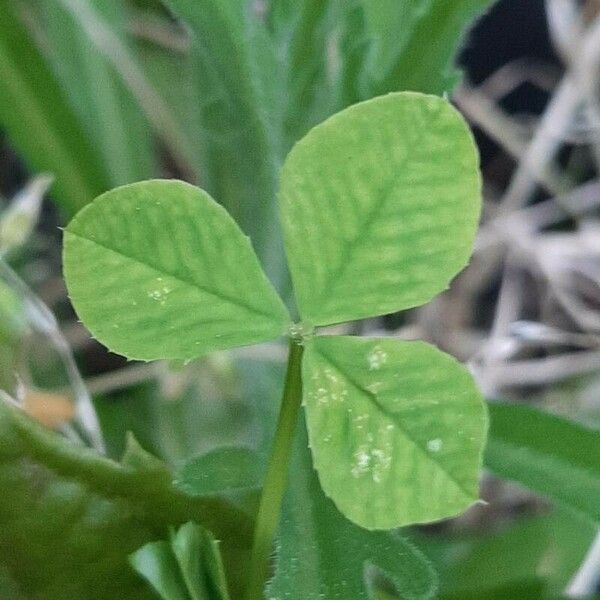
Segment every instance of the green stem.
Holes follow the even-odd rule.
[[[301,362],[303,347],[297,340],[291,339],[286,378],[281,407],[257,517],[254,535],[254,541],[250,563],[249,577],[246,600],[264,600],[264,588],[269,571],[274,539],[279,521],[282,502],[287,485],[289,465],[301,402],[302,391],[301,372]]]

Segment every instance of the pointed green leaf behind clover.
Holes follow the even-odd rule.
[[[301,318],[309,328],[374,316],[421,305],[440,293],[469,260],[479,217],[481,188],[475,144],[465,122],[445,99],[407,92],[391,94],[352,106],[316,127],[292,149],[281,171],[280,207],[286,249]],[[100,197],[76,217],[65,232],[65,276],[76,311],[97,338],[111,349],[133,358],[194,358],[210,351],[266,341],[282,335],[291,325],[287,310],[264,275],[248,241],[227,213],[201,190],[177,181],[150,181],[119,188]],[[324,490],[345,515],[362,527],[378,529],[434,520],[456,514],[475,501],[486,427],[484,404],[467,371],[444,353],[419,342],[318,337],[307,339],[303,371],[307,420],[314,463]]]
[[[226,579],[218,543],[210,532],[193,522],[187,522],[176,531],[172,529],[169,541],[163,540],[148,543],[129,556],[130,565],[142,576],[146,579],[162,600],[230,600]]]

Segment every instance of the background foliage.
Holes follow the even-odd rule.
[[[98,0],[0,0],[0,126],[3,132],[0,185],[8,196],[23,187],[0,215],[0,368],[1,388],[39,420],[75,440],[101,447],[96,408],[107,454],[121,465],[84,452],[49,434],[4,401],[0,413],[0,480],[7,493],[0,504],[0,596],[11,599],[106,597],[105,592],[125,598],[155,598],[151,586],[130,567],[126,554],[155,541],[163,551],[173,546],[171,529],[193,520],[223,540],[225,567],[235,582],[246,548],[229,547],[230,526],[241,540],[253,513],[281,390],[283,350],[277,345],[212,356],[192,363],[126,364],[90,339],[75,322],[60,279],[57,229],[96,196],[116,185],[153,177],[178,177],[202,186],[227,209],[251,240],[273,284],[287,301],[291,295],[275,204],[279,170],[292,145],[314,125],[356,101],[399,89],[450,95],[475,127],[483,158],[486,204],[473,263],[445,294],[419,310],[358,323],[335,331],[429,340],[468,363],[490,402],[491,426],[482,491],[486,502],[457,520],[396,535],[369,534],[344,521],[314,482],[301,426],[282,519],[275,573],[267,594],[273,598],[361,598],[371,594],[407,598],[548,598],[593,594],[598,571],[599,425],[598,212],[599,185],[598,98],[600,20],[593,0],[569,11],[564,2],[498,4],[470,39],[465,37],[475,18],[491,8],[480,0],[328,0],[273,0],[252,3],[239,0],[139,0],[115,3]],[[554,53],[535,51],[538,61],[514,60],[508,49],[488,77],[474,67],[465,77],[456,66],[457,49],[468,39],[467,55],[476,66],[478,41],[512,10],[516,14],[501,36],[537,40],[535,27],[518,26],[531,11],[546,28]],[[240,451],[206,456],[209,449],[244,446],[256,477],[234,471]],[[128,430],[176,473],[176,489],[163,465],[126,440]],[[16,173],[51,173],[55,181],[41,209],[47,181],[15,179]],[[138,496],[141,484],[155,486],[159,505]],[[204,536],[184,529],[195,549],[211,547]],[[199,579],[174,593],[206,593]],[[229,502],[212,505],[214,490],[221,490]],[[366,565],[369,586],[357,576]],[[15,153],[26,167],[15,169]]]

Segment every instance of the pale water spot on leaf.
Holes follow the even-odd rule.
[[[311,377],[312,381],[321,383],[321,384],[306,395],[313,401],[322,406],[326,406],[332,403],[341,403],[345,402],[348,396],[348,390],[344,381],[331,369],[325,367],[325,369],[313,371]]]
[[[354,460],[351,472],[354,477],[358,478],[370,473],[374,483],[380,483],[383,479],[386,473],[390,470],[392,462],[391,448],[385,447],[373,447],[369,444],[363,444],[358,448],[354,454]],[[369,442],[372,443],[373,438],[369,435]]]
[[[434,438],[436,439],[432,439],[427,442],[427,447],[429,451],[434,452],[438,452],[442,449],[443,443],[441,439],[439,438]]]
[[[172,288],[168,286],[163,284],[163,277],[157,277],[156,280],[157,284],[158,284],[156,288],[152,290],[147,293],[148,297],[155,301],[159,302],[162,306],[166,304],[167,296],[172,292]]]
[[[385,473],[390,470],[392,459],[391,454],[383,449],[375,448],[372,451],[373,462],[372,471],[373,482],[377,483],[381,482]]]
[[[368,413],[364,413],[356,416],[353,419],[353,421],[357,430],[363,430],[367,424],[369,419],[369,415]]]
[[[388,358],[388,354],[377,344],[367,355],[367,359],[369,370],[379,370],[387,362]]]
[[[354,454],[354,464],[351,471],[352,475],[357,478],[363,475],[369,471],[369,467],[371,462],[371,457],[368,446],[361,446]]]
[[[340,380],[338,376],[329,368],[325,368],[323,372],[328,381],[333,384],[339,384]]]
[[[366,386],[367,391],[368,391],[373,394],[377,394],[381,389],[383,387],[383,383],[380,381],[376,381],[371,383]]]
[[[327,389],[323,387],[318,387],[314,395],[317,403],[321,405],[327,405],[330,401],[330,397]]]

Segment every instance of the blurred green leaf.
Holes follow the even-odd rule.
[[[176,534],[172,535],[171,544],[181,569],[183,577],[190,592],[193,600],[202,600],[201,589],[208,600],[228,600],[229,596],[225,574],[218,543],[209,532],[192,523],[187,523],[178,530]]]
[[[191,34],[195,81],[199,91],[197,109],[203,132],[202,185],[216,200],[224,205],[246,234],[250,235],[269,275],[286,296],[287,276],[275,206],[278,169],[285,153],[282,141],[282,127],[285,102],[285,71],[276,56],[263,22],[248,3],[235,0],[165,0],[165,4],[187,25]]]
[[[29,600],[103,600],[114,597],[125,600],[151,600],[152,594],[134,574],[127,563],[127,556],[145,543],[168,536],[169,528],[192,520],[203,525],[221,539],[224,556],[229,571],[239,577],[239,564],[246,560],[251,534],[249,520],[229,503],[213,498],[192,498],[172,487],[170,474],[155,458],[142,462],[142,455],[137,452],[137,467],[116,464],[43,429],[18,410],[3,402],[0,406],[0,484],[3,490],[0,500],[0,563]]]
[[[125,390],[99,395],[94,398],[109,455],[114,458],[123,456],[127,431],[132,431],[144,446],[179,471],[186,463],[217,448],[236,446],[253,447],[262,434],[263,421],[254,418],[253,403],[266,403],[270,380],[279,388],[283,375],[276,376],[262,371],[241,378],[238,368],[240,361],[225,353],[217,353],[176,370],[163,364],[157,371],[150,369],[149,381]],[[277,393],[273,400],[275,408],[278,400]],[[253,366],[258,361],[250,360]],[[140,366],[131,365],[134,370]]]
[[[130,561],[135,570],[146,579],[164,600],[229,600],[227,584],[217,542],[209,533],[194,523],[189,522],[179,528],[178,532],[173,532],[169,541],[160,541],[147,544],[130,556]]]
[[[71,216],[108,187],[108,181],[98,154],[85,133],[79,120],[72,111],[62,90],[20,19],[11,0],[0,0],[0,79],[2,83],[2,92],[0,96],[0,125],[5,129],[18,151],[22,153],[32,170],[50,172],[56,177],[54,189],[55,196],[67,216]]]
[[[565,588],[585,557],[586,553],[596,534],[595,529],[586,522],[567,513],[559,511],[553,514],[532,518],[521,519],[504,530],[474,539],[463,551],[453,565],[449,575],[451,587],[459,590],[474,589],[478,586],[499,587],[506,586],[515,581],[532,579],[537,576],[544,577],[546,588],[559,591]]]
[[[274,339],[284,334],[288,326],[287,310],[265,276],[250,243],[224,209],[200,189],[179,181],[154,180],[121,187],[104,194],[72,220],[65,231],[64,252],[64,271],[71,298],[79,316],[97,338],[112,350],[132,358],[148,360],[163,358],[188,360],[211,351]]]
[[[12,391],[18,383],[16,377],[16,365],[20,352],[22,338],[28,328],[25,308],[17,293],[6,284],[4,280],[0,279],[0,389],[7,391]]]
[[[17,194],[12,198],[10,203],[0,215],[0,255],[5,255],[19,249],[26,244],[38,224],[43,198],[53,182],[53,177],[48,175],[40,175],[35,177]]]
[[[21,592],[17,584],[16,583],[4,567],[0,564],[0,597],[6,600],[28,600]]]
[[[487,425],[485,406],[469,372],[448,355],[423,342],[403,342],[398,340],[335,336],[314,337],[307,345],[303,368],[304,396],[309,436],[314,462],[323,489],[342,513],[357,524],[370,529],[385,529],[446,518],[464,510],[479,498],[479,474]]]
[[[268,4],[267,17],[278,51],[289,74],[286,125],[292,142],[325,117],[351,104],[393,91],[414,91],[439,95],[452,89],[461,77],[454,62],[457,51],[475,17],[481,14],[494,0],[358,0],[352,3],[332,0],[271,0]]]
[[[158,432],[160,423],[157,407],[157,394],[156,386],[152,381],[136,386],[107,395],[102,394],[94,397],[94,405],[102,430],[108,456],[116,460],[124,455],[128,435],[132,434],[143,446],[166,460],[166,457],[162,454]]]
[[[526,406],[520,406],[494,402],[489,404],[491,422],[489,440],[485,457],[485,465],[500,477],[513,480],[562,504],[578,511],[596,523],[600,520],[600,432],[586,428],[580,425]]]
[[[75,14],[57,0],[42,0],[31,5],[39,7],[34,16],[39,18],[38,26],[43,36],[48,55],[73,107],[101,155],[112,186],[124,184],[151,177],[154,173],[153,140],[148,122],[141,109],[112,66],[89,38]],[[127,15],[124,3],[114,2],[109,3],[99,0],[79,0],[96,18],[101,20],[120,41],[127,46],[126,32],[125,28]]]
[[[25,309],[17,293],[2,280],[0,280],[0,340],[9,342],[23,334],[27,327],[27,322]]]
[[[200,115],[200,108],[206,99],[197,79],[198,75],[195,68],[196,59],[190,51],[188,39],[183,29],[169,17],[161,18],[152,15],[152,19],[168,39],[175,38],[175,47],[158,43],[141,36],[135,37],[132,41],[134,51],[148,83],[161,99],[167,99],[171,118],[177,123],[176,131],[183,132],[179,136],[184,138],[177,142],[178,151],[174,157],[175,165],[190,182],[195,183],[201,182],[205,188],[208,180],[205,162],[206,134]],[[144,23],[144,19],[149,19],[145,12],[133,14],[132,20]],[[181,156],[185,161],[181,164]]]
[[[570,511],[556,510],[551,513],[539,516],[522,516],[504,525],[498,530],[490,532],[486,526],[479,533],[461,534],[412,532],[411,537],[433,562],[439,572],[442,585],[441,596],[470,597],[489,589],[501,590],[523,582],[541,585],[549,596],[564,590],[581,564],[596,535],[596,529],[589,521]],[[495,515],[498,509],[492,505],[487,509]]]
[[[190,600],[190,596],[187,591],[186,586],[169,542],[165,541],[159,541],[147,544],[131,555],[129,560],[133,568],[150,583],[153,588],[163,600]]]
[[[371,532],[354,525],[340,514],[330,500],[325,497],[313,470],[304,426],[300,423],[293,465],[280,528],[275,575],[268,587],[267,597],[274,600],[363,600],[375,598],[374,577],[382,573],[395,585],[401,600],[423,600],[434,598],[437,590],[437,577],[429,562],[412,544],[394,532]]]
[[[365,27],[367,40],[365,61],[359,77],[359,85],[362,99],[397,90],[411,90],[440,95],[453,89],[460,77],[454,62],[458,48],[474,18],[492,4],[493,0],[424,0],[417,2],[410,0],[360,0],[364,8]]]
[[[466,264],[470,256],[479,218],[481,198],[477,151],[466,123],[447,101],[436,97],[410,93],[397,93],[373,99],[345,110],[317,126],[292,149],[282,170],[280,201],[287,253],[301,316],[312,325],[324,325],[384,314],[423,304],[445,289],[450,281]]]
[[[229,448],[219,448],[190,460],[177,472],[174,483],[178,488],[190,494],[203,496],[241,492],[260,488],[262,471],[256,453],[248,448],[231,447]]]
[[[258,454],[254,451],[247,448],[237,447],[221,447],[191,459],[178,470],[175,476],[174,485],[192,496],[219,496],[227,499],[253,517],[256,515],[265,470]]]
[[[333,75],[330,63],[327,58],[331,43],[333,30],[339,21],[340,11],[337,3],[329,0],[273,0],[268,7],[267,18],[274,44],[285,68],[287,95],[284,126],[285,132],[285,144],[287,149],[313,126],[322,121],[336,110],[335,90],[331,80]]]
[[[558,596],[550,596],[546,591],[546,587],[542,579],[530,579],[532,580],[519,581],[497,587],[492,587],[488,585],[470,591],[462,590],[460,592],[441,595],[439,600],[480,600],[483,598],[490,600],[558,600]]]
[[[361,0],[370,44],[367,59],[372,69],[371,76],[376,80],[383,79],[391,70],[410,40],[419,19],[426,18],[436,4],[436,0],[427,0],[417,3],[405,0]]]

